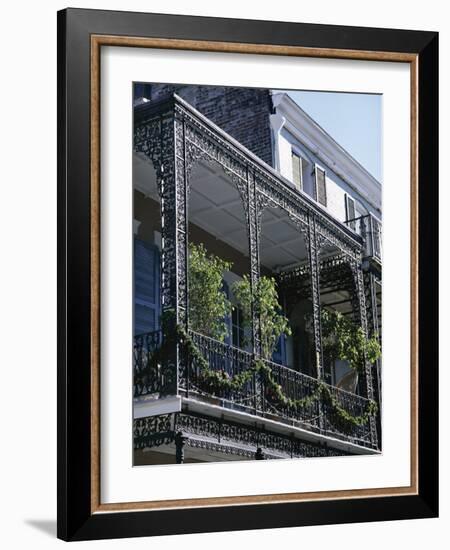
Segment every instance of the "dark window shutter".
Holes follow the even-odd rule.
[[[350,221],[349,225],[354,231],[356,226],[356,222],[354,221],[356,216],[355,211],[355,203],[353,199],[348,195],[346,195],[346,221]]]
[[[302,158],[298,155],[296,153],[292,153],[292,175],[293,181],[297,187],[301,189],[303,188],[302,173]]]
[[[160,306],[160,254],[158,248],[154,245],[149,244],[135,238],[134,243],[134,334],[141,334],[154,331],[159,328]]]
[[[324,206],[328,205],[327,204],[326,182],[325,175],[325,171],[317,167],[316,168],[316,198],[317,202],[318,202]]]

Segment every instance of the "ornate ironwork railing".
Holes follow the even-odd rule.
[[[345,224],[363,238],[365,246],[365,256],[374,258],[381,262],[382,256],[382,222],[372,214],[367,214],[369,215],[362,216],[352,219],[346,221]]]
[[[160,330],[138,335],[134,337],[133,353],[133,375],[134,373],[133,388],[135,397],[151,394],[167,395],[176,392],[176,366],[162,363],[158,361],[157,352],[160,348],[162,343],[162,332]]]
[[[189,330],[190,336],[211,370],[217,372],[222,378],[230,380],[248,370],[252,363],[252,355],[244,350]],[[195,359],[186,358],[180,379],[180,387],[188,393],[193,392],[203,395],[214,395],[227,402],[246,407],[253,407],[256,395],[255,376],[239,388],[232,391],[228,389],[218,389],[217,384],[210,380],[206,380],[200,365]]]
[[[270,361],[264,360],[265,364],[270,367],[271,375],[274,382],[279,385],[283,394],[288,398],[294,401],[305,401],[305,404],[299,409],[293,409],[288,406],[284,406],[278,402],[270,387],[266,385],[263,388],[263,409],[266,415],[273,414],[302,423],[315,431],[320,429],[320,419],[321,411],[319,395],[317,399],[314,398],[319,388],[317,379],[304,374],[284,366]]]
[[[180,371],[178,375],[179,389],[187,396],[207,401],[219,401],[222,406],[229,408],[236,408],[255,415],[299,426],[314,432],[324,434],[372,448],[376,447],[371,438],[369,421],[360,425],[350,424],[342,419],[331,404],[322,398],[318,380],[309,376],[273,362],[264,360],[265,365],[270,368],[272,384],[267,384],[264,376],[254,373],[242,384],[232,388],[227,384],[220,384],[220,380],[232,380],[249,370],[254,363],[254,358],[249,352],[200,334],[190,330],[189,334],[200,354],[207,362],[209,371],[217,374],[217,379],[212,376],[206,377],[198,359],[187,357],[184,351],[180,351]],[[150,394],[166,395],[175,391],[176,367],[155,359],[162,342],[162,336],[160,330],[146,334],[136,336],[134,340],[134,397]],[[326,384],[329,394],[337,405],[352,417],[363,416],[367,408],[368,400],[360,396]],[[278,385],[283,395],[293,402],[301,403],[301,406],[294,407],[281,403],[273,389],[274,384]]]
[[[298,423],[312,431],[329,435],[342,439],[349,440],[363,446],[376,447],[372,443],[369,422],[359,425],[350,424],[336,414],[336,409],[325,399],[320,391],[318,380],[309,376],[273,362],[265,361],[270,367],[272,378],[280,387],[284,395],[293,401],[302,402],[301,406],[296,408],[280,405],[271,393],[269,388],[264,388],[264,414],[274,412],[281,417]],[[324,384],[332,399],[343,411],[352,417],[360,417],[364,415],[368,405],[367,399],[328,384]]]
[[[322,398],[318,380],[314,378],[274,362],[263,360],[270,369],[272,385],[265,383],[263,375],[252,375],[242,387],[230,389],[227,384],[215,383],[214,379],[204,377],[201,366],[196,361],[185,358],[179,382],[181,388],[189,396],[195,395],[203,399],[219,399],[224,406],[241,408],[252,414],[298,425],[312,431],[329,435],[369,447],[375,447],[371,439],[369,422],[359,425],[350,424],[337,415],[335,409]],[[210,370],[216,372],[219,378],[230,380],[248,370],[253,364],[253,356],[246,351],[191,331],[190,335],[196,347],[207,362]],[[368,400],[360,396],[326,384],[327,389],[335,404],[351,416],[356,417],[363,416],[368,406]],[[301,403],[300,408],[281,404],[273,390],[273,383],[279,386],[283,395],[294,402]]]
[[[370,429],[369,421],[361,425],[349,424],[337,415],[335,409],[325,401],[322,405],[323,411],[323,423],[322,428],[326,433],[334,436],[340,438],[342,434],[349,434],[352,440],[360,445],[376,447],[371,440],[372,436]],[[336,404],[352,417],[356,418],[364,416],[369,402],[366,398],[328,384],[327,386]]]

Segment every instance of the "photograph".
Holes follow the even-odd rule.
[[[133,466],[246,460],[308,459],[382,454],[382,111],[382,94],[138,82],[133,84],[133,219],[129,237],[133,239],[133,396]]]

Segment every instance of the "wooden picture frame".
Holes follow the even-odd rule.
[[[438,118],[438,34],[431,32],[350,27],[74,9],[58,12],[58,474],[58,538],[76,540],[280,527],[432,517],[438,515],[438,403],[437,322],[438,300],[437,280]],[[102,504],[100,500],[100,349],[100,131],[100,49],[108,45],[129,47],[323,58],[354,59],[408,63],[411,69],[411,393],[411,483],[409,487],[227,497],[134,503]]]

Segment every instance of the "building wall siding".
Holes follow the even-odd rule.
[[[297,140],[292,134],[283,128],[278,138],[280,162],[280,173],[289,180],[292,181],[292,164],[290,156],[293,147],[296,152],[304,157],[310,164],[310,169],[304,181],[303,190],[311,196],[314,196],[314,166],[316,165],[326,171],[326,175],[327,211],[337,219],[342,222],[346,221],[345,199],[345,195],[348,194],[354,199],[358,215],[362,215],[370,212],[377,216],[381,215],[371,205],[342,178],[334,172],[332,168],[324,163],[317,155],[304,145]]]
[[[327,174],[326,178],[327,194],[327,208],[332,215],[336,217],[339,221],[343,222],[346,220],[345,197],[345,193],[344,189],[340,186],[331,178]]]

